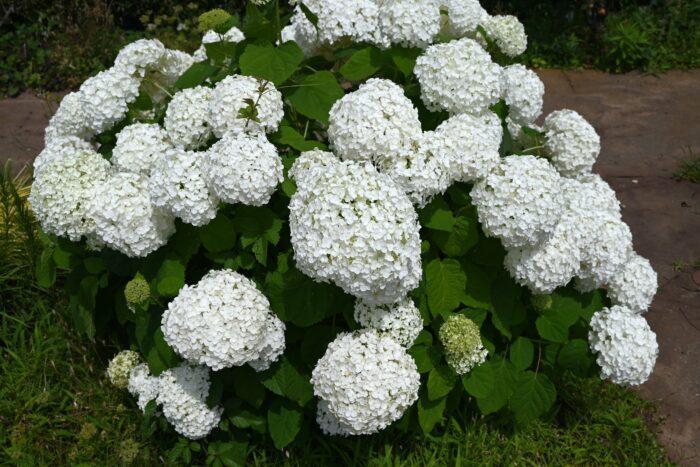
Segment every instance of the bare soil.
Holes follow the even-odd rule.
[[[650,259],[659,276],[660,288],[647,317],[659,340],[660,354],[652,379],[638,389],[641,395],[658,403],[664,422],[658,428],[659,437],[674,461],[686,465],[700,465],[700,273],[698,269],[700,258],[700,184],[675,181],[672,175],[679,167],[681,160],[700,153],[700,70],[685,72],[671,72],[658,76],[635,74],[613,75],[592,71],[539,70],[539,74],[546,85],[545,112],[570,107],[585,116],[596,128],[602,138],[602,152],[594,169],[615,189],[623,206],[623,217],[633,231],[636,252]],[[12,158],[20,165],[30,163],[43,146],[43,130],[55,106],[56,95],[47,99],[24,93],[19,98],[0,100],[0,163]]]

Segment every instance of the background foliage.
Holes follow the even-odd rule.
[[[222,6],[230,12],[240,11],[245,3],[241,0],[216,1],[204,0],[188,2],[172,0],[163,1],[105,0],[0,0],[0,93],[14,95],[26,89],[55,91],[75,88],[89,76],[109,66],[122,46],[139,37],[157,37],[171,47],[192,51],[199,43],[200,35],[193,26],[194,19],[209,8]],[[487,0],[482,3],[492,13],[516,14],[524,24],[529,35],[529,48],[522,58],[531,67],[594,68],[616,72],[639,70],[654,72],[677,68],[694,68],[700,64],[700,0],[618,0],[598,1],[576,0]]]

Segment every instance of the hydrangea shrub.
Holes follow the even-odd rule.
[[[593,127],[574,110],[554,111],[539,128],[544,87],[537,75],[514,61],[527,45],[524,29],[515,17],[491,16],[474,0],[299,0],[285,17],[279,3],[251,2],[241,23],[220,9],[202,17],[202,46],[192,55],[168,49],[156,40],[139,40],[122,49],[113,67],[87,80],[79,90],[66,96],[46,131],[46,146],[35,162],[35,182],[29,199],[46,236],[37,272],[40,285],[53,285],[59,268],[75,326],[89,336],[110,335],[125,347],[106,370],[110,380],[133,395],[139,408],[188,439],[213,438],[234,443],[221,452],[244,454],[246,444],[270,441],[279,449],[314,435],[356,436],[388,429],[429,434],[464,409],[502,416],[520,425],[556,412],[557,386],[565,372],[600,376],[617,384],[637,385],[649,378],[658,352],[655,336],[643,317],[656,292],[657,278],[648,261],[636,254],[613,189],[591,171],[601,143]]]

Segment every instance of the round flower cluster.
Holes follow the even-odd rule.
[[[479,328],[472,320],[461,314],[453,314],[441,326],[439,332],[439,338],[445,349],[445,353],[448,364],[454,369],[457,374],[462,375],[466,374],[474,367],[484,362],[488,354],[482,343]]]
[[[468,112],[477,115],[483,112],[498,101],[501,95],[500,66],[492,61],[490,55],[473,39],[465,38],[459,40],[430,46],[416,61],[414,72],[421,86],[421,98],[428,109],[434,111],[444,110],[452,114]]]
[[[300,271],[317,280],[333,282],[347,292],[371,304],[393,303],[417,286],[421,276],[420,245],[419,226],[416,213],[409,199],[387,175],[378,173],[371,164],[340,160],[331,153],[314,150],[302,154],[295,162],[289,173],[297,184],[297,190],[292,197],[289,206],[289,223],[296,264]]]
[[[111,383],[116,387],[120,389],[125,389],[128,385],[131,370],[139,364],[140,360],[138,353],[130,350],[125,350],[118,353],[110,362],[107,369],[107,375]]]
[[[158,394],[160,387],[160,379],[151,375],[147,363],[141,363],[132,368],[129,374],[127,389],[131,395],[137,398],[137,405],[141,411],[145,411],[146,407],[150,401],[155,400]]]
[[[625,263],[609,281],[607,293],[613,304],[625,307],[633,311],[642,313],[646,311],[650,305],[657,290],[658,284],[658,279],[656,273],[648,260],[638,255],[633,253],[627,259]]]
[[[598,353],[597,362],[601,369],[601,377],[610,380],[614,383],[627,386],[641,384],[647,380],[653,369],[658,353],[658,346],[655,333],[651,330],[645,319],[626,308],[621,306],[615,306],[596,312],[591,319],[589,337],[589,344],[592,351]]]
[[[224,408],[220,406],[209,408],[206,402],[209,392],[210,383],[209,376],[210,371],[207,367],[191,365],[187,362],[174,368],[168,369],[159,376],[159,388],[156,400],[157,404],[162,406],[163,415],[178,433],[190,439],[199,439],[208,435],[219,423]]]
[[[151,297],[151,292],[149,283],[139,272],[137,275],[126,284],[124,291],[125,300],[130,310],[134,311],[137,306],[147,303]]]
[[[164,119],[164,127],[168,137],[173,145],[189,150],[196,150],[204,144],[211,135],[209,107],[212,89],[202,86],[186,89],[174,95],[169,104]]]
[[[342,333],[329,345],[324,355],[317,363],[313,371],[311,380],[315,395],[320,398],[318,406],[317,420],[324,433],[343,436],[376,433],[401,417],[407,408],[417,400],[420,383],[420,376],[413,358],[391,337],[379,334],[376,330],[368,329],[354,333]]]
[[[540,115],[542,111],[544,91],[544,85],[535,72],[529,70],[521,64],[515,64],[503,68],[501,76],[502,80],[503,98],[505,102],[509,107],[509,119],[517,125],[526,126],[532,124]]]
[[[314,25],[300,6],[295,8],[290,24],[282,30],[282,41],[296,41],[307,56],[352,43],[371,43],[381,48],[386,48],[392,45],[424,48],[437,41],[441,35],[454,38],[470,37],[480,40],[485,47],[486,42],[476,30],[481,26],[504,54],[513,57],[522,53],[526,49],[527,41],[523,25],[513,16],[490,16],[476,0],[299,0],[317,18]]]
[[[284,325],[271,311],[269,302],[250,279],[230,270],[209,271],[195,286],[184,286],[175,299],[170,302],[162,317],[162,330],[166,341],[177,352],[189,361],[206,365],[216,370],[257,361],[258,368],[265,369],[280,356],[284,348]]]
[[[117,141],[112,153],[111,161],[117,170],[136,173],[147,176],[151,174],[151,169],[158,157],[171,146],[167,139],[167,135],[163,128],[156,124],[134,123],[123,128],[117,135]]]
[[[600,151],[600,139],[595,130],[583,117],[573,110],[562,110],[553,112],[546,117],[544,124],[544,129],[546,137],[545,148],[551,158],[552,163],[563,176],[572,177],[589,173]]]
[[[391,337],[404,347],[410,348],[418,335],[423,328],[423,321],[419,311],[411,299],[407,297],[393,304],[372,306],[365,303],[360,300],[356,300],[354,308],[354,318],[362,327],[371,328],[376,330]]]

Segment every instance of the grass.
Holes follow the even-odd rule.
[[[682,161],[679,170],[674,173],[674,179],[682,181],[689,181],[695,183],[700,183],[700,156],[695,155],[690,147],[687,147],[685,151],[688,157]]]
[[[0,315],[0,456],[7,464],[30,465],[64,464],[79,465],[153,465],[163,463],[173,442],[171,435],[149,435],[141,414],[128,394],[109,385],[104,372],[108,360],[117,349],[104,342],[91,341],[73,331],[64,314],[66,305],[60,291],[51,292],[34,287],[31,259],[39,239],[35,224],[26,208],[27,177],[12,177],[8,168],[0,177],[0,253],[10,260],[0,262]],[[633,392],[593,379],[577,379],[572,377],[561,386],[562,406],[550,421],[537,422],[520,431],[501,426],[495,418],[485,419],[468,415],[464,424],[452,423],[435,437],[399,437],[387,432],[378,436],[337,439],[316,435],[282,452],[266,447],[258,447],[249,454],[249,463],[256,465],[338,465],[399,466],[509,464],[530,465],[553,464],[669,464],[652,430],[658,423],[653,404],[642,400]],[[202,463],[208,454],[203,450],[199,453]]]

